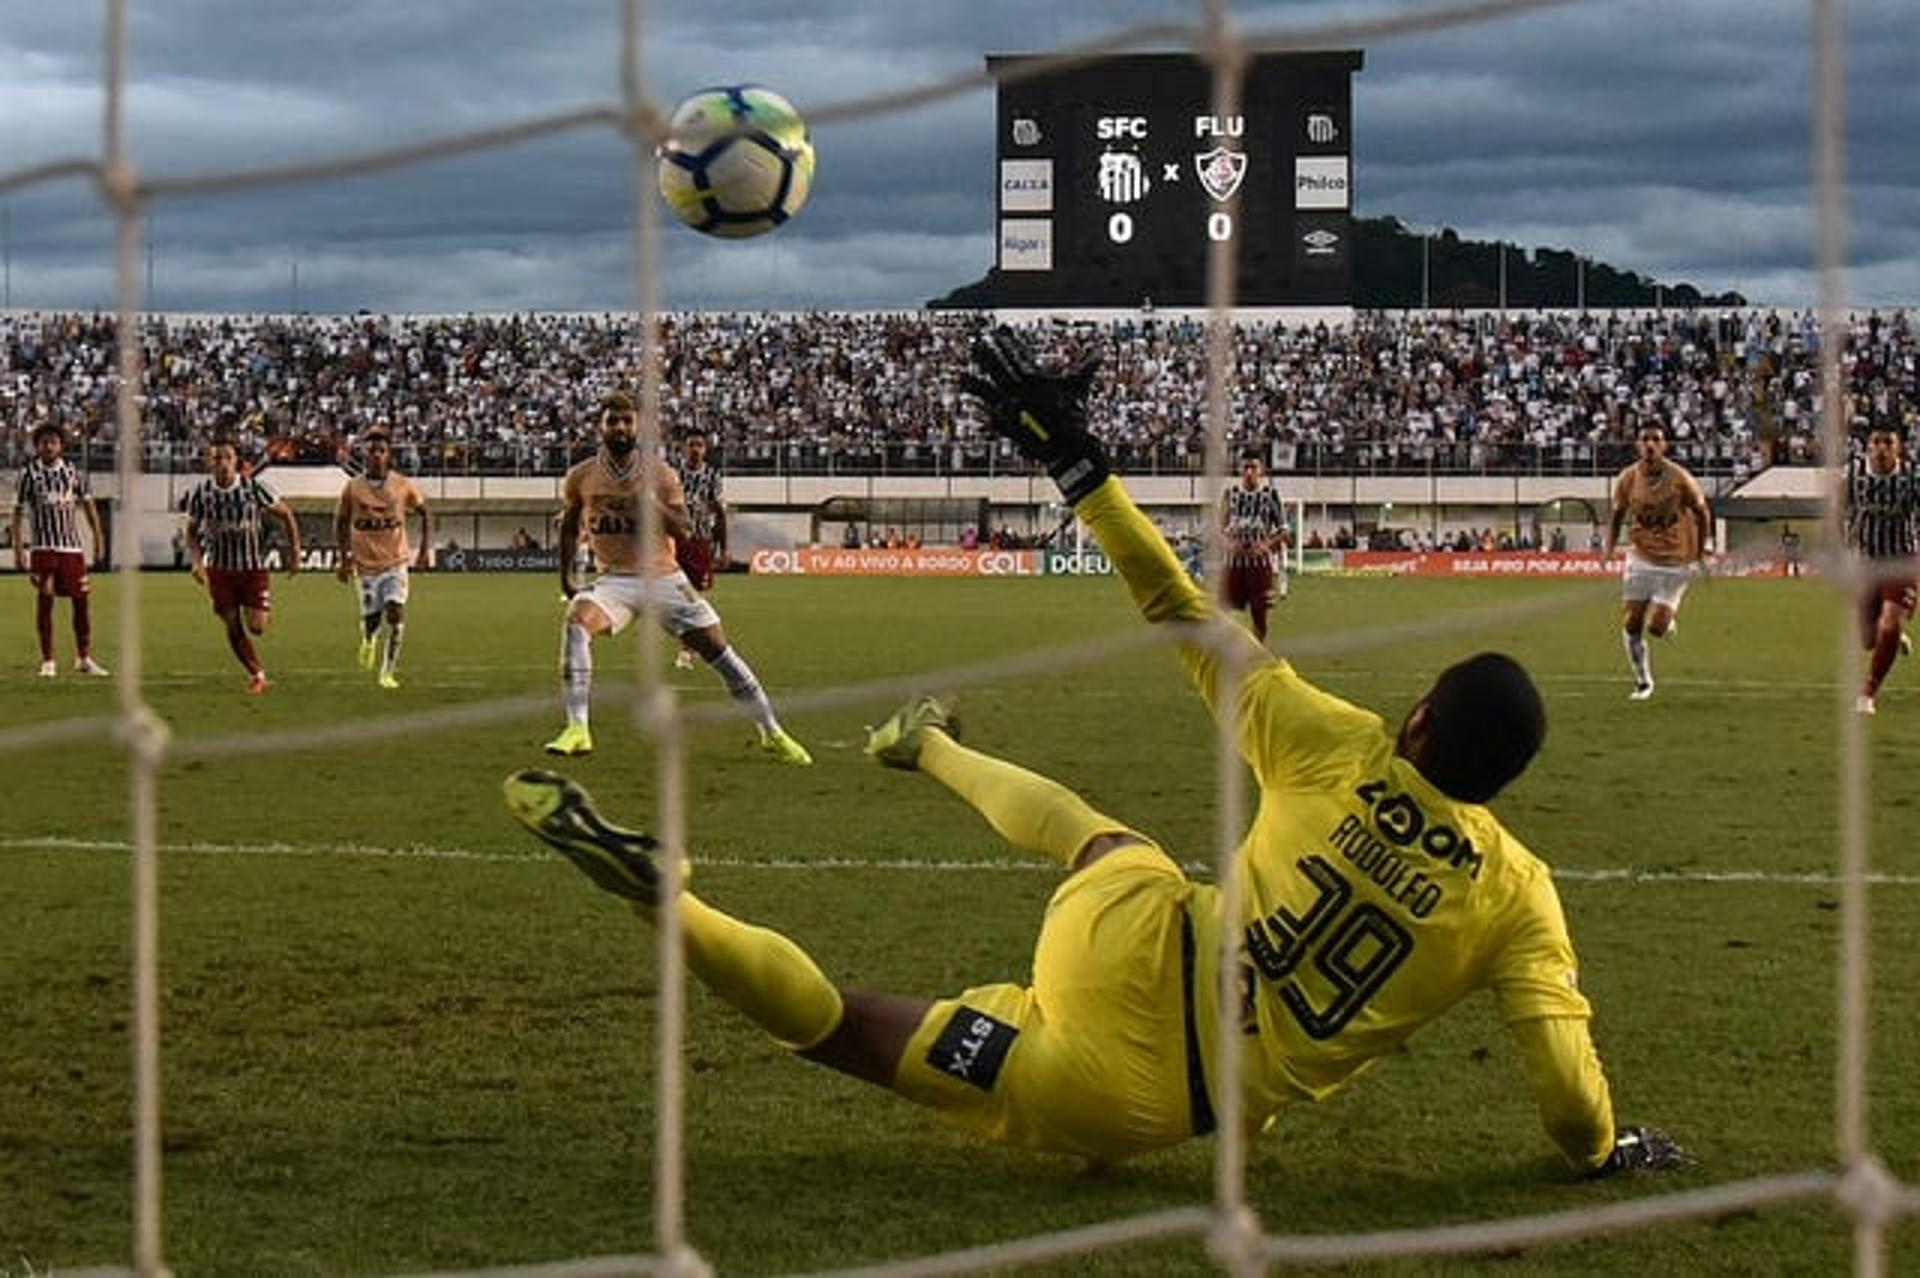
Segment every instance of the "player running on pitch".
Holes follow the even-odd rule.
[[[1284,560],[1286,524],[1280,496],[1266,477],[1264,462],[1258,449],[1241,453],[1238,482],[1222,493],[1220,513],[1221,527],[1228,543],[1222,597],[1228,610],[1247,610],[1254,635],[1264,642],[1268,631],[1268,616],[1277,591],[1282,599],[1287,594],[1287,576]]]
[[[64,437],[59,426],[44,422],[31,435],[35,454],[21,470],[14,505],[11,537],[16,570],[27,570],[36,598],[36,628],[41,657],[38,677],[53,678],[57,675],[54,644],[55,599],[62,597],[69,599],[76,656],[74,670],[79,673],[105,677],[109,672],[91,657],[91,632],[89,558],[79,527],[83,516],[91,535],[94,559],[105,548],[101,522],[84,473],[62,457]]]
[[[424,495],[410,478],[391,469],[392,447],[388,432],[377,427],[364,436],[365,473],[349,479],[339,496],[333,529],[340,556],[335,575],[343,583],[357,577],[361,620],[360,663],[363,669],[378,670],[378,685],[385,690],[400,687],[395,671],[403,642],[410,566],[427,567],[432,528],[431,515]],[[407,540],[407,517],[414,510],[420,517],[420,548],[416,557]],[[384,650],[377,639],[383,620],[387,629]]]
[[[1650,421],[1637,432],[1639,459],[1621,471],[1614,481],[1611,515],[1603,553],[1611,558],[1623,523],[1630,515],[1629,542],[1623,573],[1623,640],[1635,684],[1630,700],[1646,700],[1652,696],[1655,684],[1646,636],[1665,637],[1677,630],[1676,616],[1695,564],[1712,553],[1712,530],[1709,509],[1700,485],[1685,468],[1667,458],[1668,439],[1664,426]]]
[[[685,539],[676,538],[674,544],[677,563],[695,589],[704,595],[712,591],[716,571],[727,563],[727,530],[721,471],[710,461],[708,437],[697,426],[685,434],[680,455],[670,463],[678,476],[686,502],[691,532]],[[691,669],[695,661],[692,649],[682,644],[675,658],[676,669]]]
[[[194,578],[206,586],[233,653],[248,672],[248,694],[261,695],[271,685],[251,639],[265,634],[271,620],[271,592],[260,539],[262,511],[281,522],[287,542],[286,574],[291,579],[300,569],[301,547],[297,522],[289,506],[256,478],[240,475],[236,445],[229,439],[217,436],[208,448],[209,477],[187,493],[180,506],[186,516],[185,539]]]
[[[1044,915],[1029,986],[984,985],[940,1001],[838,988],[786,937],[735,920],[686,891],[679,899],[690,965],[703,982],[799,1055],[893,1090],[988,1140],[1115,1160],[1212,1131],[1221,928],[1241,939],[1244,1107],[1249,1126],[1265,1127],[1285,1104],[1328,1097],[1475,989],[1490,988],[1515,1039],[1548,1134],[1574,1167],[1590,1175],[1681,1166],[1686,1156],[1657,1130],[1615,1127],[1609,1090],[1587,1028],[1590,1012],[1550,873],[1482,804],[1525,768],[1544,735],[1544,711],[1529,677],[1509,658],[1484,653],[1445,670],[1393,734],[1377,716],[1316,689],[1237,626],[1215,622],[1212,606],[1117,480],[1084,420],[1090,365],[1057,377],[1037,370],[1019,338],[1004,332],[980,341],[966,389],[988,407],[991,427],[1045,466],[1121,574],[1149,622],[1183,625],[1180,659],[1210,708],[1229,722],[1263,789],[1260,810],[1241,850],[1243,914],[1226,920],[1216,888],[1191,881],[1153,841],[1045,778],[960,745],[948,711],[929,697],[910,703],[869,736],[868,752],[884,764],[926,772],[973,806],[1010,842],[1058,861],[1067,873]],[[572,782],[537,771],[508,778],[506,800],[517,818],[608,890],[653,907],[660,881],[650,837],[606,824]]]
[[[760,747],[782,761],[800,765],[812,764],[811,754],[781,727],[765,692],[749,664],[730,646],[716,610],[693,587],[675,560],[673,542],[692,533],[678,477],[667,463],[637,455],[637,412],[632,396],[617,391],[603,400],[599,426],[601,447],[595,455],[570,469],[564,479],[560,537],[561,587],[569,602],[563,625],[562,672],[568,723],[544,748],[551,754],[574,757],[592,752],[589,718],[592,676],[591,640],[623,630],[650,599],[662,624],[719,673],[732,699],[747,705],[758,728]],[[574,554],[584,526],[602,574],[583,592],[574,577]],[[640,528],[647,501],[659,512],[662,533],[648,562],[641,562]]]
[[[1872,577],[1861,596],[1859,620],[1862,644],[1871,654],[1868,673],[1856,701],[1856,712],[1868,716],[1877,713],[1877,694],[1898,656],[1911,648],[1903,627],[1914,617],[1920,589],[1915,562],[1920,522],[1920,476],[1901,460],[1902,433],[1896,420],[1889,418],[1876,422],[1868,432],[1865,454],[1850,461],[1845,486],[1847,534],[1850,546],[1865,558]]]

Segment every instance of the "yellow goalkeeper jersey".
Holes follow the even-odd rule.
[[[1237,658],[1248,671],[1231,706],[1230,671],[1217,647],[1183,643],[1180,658],[1213,712],[1229,720],[1260,789],[1259,810],[1241,849],[1242,889],[1239,916],[1223,921],[1217,891],[1198,888],[1191,904],[1199,959],[1194,990],[1202,1024],[1214,1024],[1221,926],[1239,934],[1238,1014],[1245,1036],[1244,1095],[1249,1123],[1259,1127],[1286,1101],[1329,1096],[1474,990],[1490,988],[1518,1044],[1548,1131],[1573,1163],[1591,1167],[1602,1161],[1614,1138],[1610,1096],[1587,1030],[1590,1006],[1578,988],[1576,959],[1550,873],[1484,806],[1450,799],[1395,752],[1395,739],[1379,716],[1318,689],[1246,636]],[[1114,479],[1077,506],[1151,621],[1200,621],[1211,606]],[[1214,1076],[1212,1036],[1202,1035],[1209,1076]]]

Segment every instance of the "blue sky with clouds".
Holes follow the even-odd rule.
[[[1587,0],[1472,28],[1372,42],[1354,89],[1356,211],[1481,237],[1573,249],[1617,265],[1785,306],[1812,301],[1810,13],[1806,0]],[[178,173],[330,156],[613,99],[619,33],[615,0],[334,0],[133,0],[132,148],[144,171]],[[156,302],[168,310],[286,309],[295,262],[302,308],[436,311],[616,308],[630,304],[633,173],[624,142],[603,128],[378,176],[154,204],[151,237]],[[728,307],[910,307],[984,273],[992,255],[993,101],[985,87],[935,104],[816,128],[820,168],[813,201],[792,226],[752,243],[719,243],[666,226],[664,296],[670,305]],[[646,89],[665,106],[702,83],[758,79],[807,107],[977,71],[986,53],[1055,49],[1143,21],[1196,22],[1199,5],[1135,0],[976,0],[948,5],[850,0],[808,8],[755,0],[653,0],[645,50]],[[1912,82],[1920,9],[1912,0],[1850,0],[1848,21],[1851,296],[1864,304],[1920,303],[1920,96]],[[0,0],[0,171],[98,150],[101,5]],[[87,184],[71,181],[0,195],[14,306],[97,306],[111,301],[111,225]],[[1235,7],[1236,22],[1261,29],[1433,8],[1381,0],[1302,0]]]

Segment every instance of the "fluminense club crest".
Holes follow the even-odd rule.
[[[1224,202],[1232,198],[1243,180],[1248,162],[1246,154],[1222,146],[1194,156],[1200,182],[1214,200]]]

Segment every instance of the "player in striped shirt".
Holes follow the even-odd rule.
[[[696,426],[684,436],[681,455],[670,463],[680,478],[691,528],[689,537],[674,539],[676,560],[694,588],[704,594],[711,592],[717,567],[726,563],[726,523],[721,472],[709,460],[708,436]],[[691,669],[694,665],[694,652],[683,643],[675,660],[676,669]]]
[[[1267,620],[1277,585],[1282,598],[1286,592],[1285,567],[1276,568],[1286,537],[1284,510],[1277,490],[1266,480],[1263,459],[1258,449],[1241,453],[1239,482],[1222,494],[1221,525],[1228,543],[1228,557],[1222,591],[1223,601],[1230,610],[1244,609],[1249,613],[1254,635],[1264,641],[1267,634]]]
[[[76,653],[75,671],[100,677],[110,673],[90,656],[90,603],[89,556],[81,538],[80,521],[83,516],[91,533],[94,558],[99,556],[104,546],[101,522],[84,474],[61,456],[65,440],[59,427],[47,422],[32,432],[35,455],[21,471],[13,510],[12,535],[15,568],[27,570],[36,595],[36,627],[41,651],[40,678],[53,678],[58,672],[53,650],[55,598],[69,598]]]
[[[1884,419],[1869,429],[1865,454],[1849,463],[1845,489],[1848,541],[1866,559],[1873,574],[1860,601],[1860,632],[1863,646],[1871,652],[1869,669],[1855,708],[1862,715],[1876,714],[1876,695],[1897,657],[1911,647],[1903,629],[1920,601],[1920,581],[1916,575],[1916,534],[1920,521],[1920,475],[1901,461],[1901,426],[1892,419]]]
[[[230,649],[248,672],[248,693],[259,696],[270,684],[251,640],[265,633],[271,617],[270,585],[261,543],[261,513],[271,514],[283,527],[287,545],[286,573],[290,578],[299,571],[301,551],[298,524],[289,506],[257,479],[240,473],[236,446],[228,439],[216,438],[208,449],[209,478],[190,490],[180,505],[186,517],[185,540],[195,579],[207,586],[215,613],[222,619]]]

